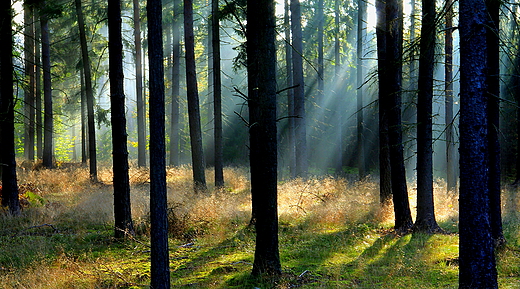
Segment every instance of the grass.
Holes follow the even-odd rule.
[[[225,168],[226,187],[220,191],[210,187],[207,193],[193,195],[190,167],[169,168],[167,176],[170,206],[170,260],[172,288],[457,288],[458,269],[457,205],[455,196],[446,195],[441,181],[435,186],[437,218],[441,226],[453,234],[441,235],[414,234],[399,237],[391,232],[393,212],[381,211],[378,204],[378,185],[372,180],[349,182],[344,179],[331,177],[316,177],[305,181],[301,179],[279,182],[280,253],[284,274],[276,280],[251,278],[255,236],[248,224],[250,215],[250,195],[247,171],[242,168]],[[132,188],[132,212],[139,235],[122,241],[113,238],[111,171],[106,168],[99,171],[100,184],[90,184],[87,168],[70,168],[50,171],[19,171],[19,179],[29,200],[22,216],[15,218],[0,213],[0,288],[147,288],[150,279],[148,222],[149,179],[147,170],[133,168],[130,173]],[[520,288],[520,227],[515,189],[504,190],[504,228],[509,245],[496,254],[500,288]],[[415,208],[414,183],[411,190],[410,203]],[[208,180],[213,179],[212,172],[208,171]]]

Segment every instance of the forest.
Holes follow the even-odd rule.
[[[480,0],[182,0],[8,0],[0,2],[0,38],[6,45],[0,45],[0,288],[485,288],[520,288],[520,201],[517,195],[520,177],[520,17],[516,1]]]

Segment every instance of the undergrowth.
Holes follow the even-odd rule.
[[[171,283],[174,288],[457,288],[458,273],[457,196],[447,194],[443,183],[439,181],[435,185],[436,213],[440,226],[451,234],[439,235],[418,234],[397,236],[391,231],[393,211],[379,209],[378,184],[372,179],[354,182],[341,178],[327,176],[279,182],[279,221],[280,255],[284,273],[277,279],[253,278],[250,274],[254,257],[255,234],[249,223],[251,206],[248,172],[245,168],[225,168],[226,188],[218,189],[210,186],[206,192],[194,193],[190,167],[168,168],[167,177],[168,185]],[[20,170],[19,181],[26,189],[28,203],[20,217],[10,217],[3,212],[0,216],[0,288],[147,288],[150,280],[149,215],[149,170],[132,168],[130,172],[132,209],[137,235],[123,240],[113,239],[112,176],[109,168],[100,169],[99,175],[100,183],[91,184],[87,168],[74,167],[54,170]],[[520,288],[520,229],[516,189],[508,188],[504,193],[504,227],[508,245],[497,253],[500,288]],[[410,183],[410,204],[415,211],[414,183]],[[213,178],[213,171],[208,171],[208,181]]]

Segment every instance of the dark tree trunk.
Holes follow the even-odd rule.
[[[36,63],[35,72],[35,112],[36,146],[36,159],[43,159],[43,135],[42,110],[42,85],[42,81],[41,45],[41,41],[39,40],[41,36],[41,25],[38,25],[37,21],[36,8],[35,11],[35,65]]]
[[[281,269],[278,246],[277,186],[277,140],[276,117],[276,59],[275,36],[275,3],[271,0],[248,0],[248,7],[256,7],[247,11],[247,52],[249,120],[250,124],[250,146],[251,188],[253,207],[255,217],[256,241],[255,254],[252,275],[281,275]]]
[[[146,167],[146,135],[145,112],[145,103],[143,93],[143,72],[142,55],[140,11],[139,0],[133,0],[133,12],[134,34],[135,56],[136,78],[136,92],[137,114],[138,145],[138,167]]]
[[[14,46],[12,28],[12,13],[10,1],[1,1],[0,8],[0,38],[4,42],[0,46],[0,84],[0,116],[0,148],[2,152],[0,155],[0,160],[2,167],[1,171],[2,187],[2,206],[7,206],[11,215],[20,215],[20,206],[16,171],[14,125],[14,102],[13,79],[14,72],[13,63],[13,52]]]
[[[296,175],[296,163],[295,140],[295,122],[294,115],[295,117],[294,106],[294,89],[287,89],[287,102],[288,110],[287,114],[289,118],[288,121],[288,157],[290,177],[295,179]],[[285,38],[286,42],[285,44],[287,84],[285,85],[288,87],[293,87],[294,83],[293,78],[293,70],[292,61],[293,49],[290,42],[291,40],[291,31],[289,9],[289,0],[284,0],[284,9],[285,11],[284,16]]]
[[[324,0],[317,0],[317,13],[316,17],[318,18],[318,30],[317,34],[318,50],[318,93],[317,92],[318,97],[318,101],[323,101],[324,93]]]
[[[96,145],[94,113],[94,95],[92,87],[92,79],[90,62],[86,37],[84,20],[81,3],[81,0],[75,0],[78,20],[78,25],[80,36],[81,51],[82,57],[82,61],[85,79],[85,89],[87,104],[87,113],[89,149],[89,156],[90,160],[89,164],[90,176],[91,181],[97,182],[97,168]]]
[[[395,229],[399,232],[404,232],[410,229],[413,224],[409,204],[407,188],[402,137],[401,105],[402,87],[402,67],[403,17],[402,2],[399,0],[390,0],[386,2],[386,59],[388,83],[388,102],[386,103],[388,108],[388,133],[391,175],[391,180],[395,219]]]
[[[81,97],[81,103],[80,107],[81,111],[81,132],[82,154],[82,164],[86,164],[87,163],[88,155],[87,132],[86,109],[86,95],[84,87],[85,87],[84,75],[84,71],[82,70],[80,71],[81,93],[80,91]]]
[[[291,24],[293,51],[292,59],[293,63],[293,79],[295,87],[294,90],[295,139],[296,161],[296,175],[299,177],[306,177],[308,168],[306,132],[305,94],[304,87],[303,62],[303,43],[301,21],[301,10],[299,0],[291,0],[290,4],[291,16]]]
[[[379,108],[379,150],[380,190],[380,202],[383,207],[389,205],[392,198],[391,173],[389,149],[388,128],[388,86],[386,44],[386,23],[385,2],[381,0],[376,0],[377,21],[376,32],[377,40],[378,70],[379,88],[378,86],[379,102],[378,106]]]
[[[486,6],[488,10],[489,22],[487,33],[487,41],[488,57],[487,61],[488,67],[487,91],[488,133],[489,157],[489,189],[490,215],[491,233],[496,245],[501,245],[505,243],[502,227],[501,204],[501,178],[500,155],[499,130],[500,110],[500,59],[499,18],[501,1],[497,0],[486,0]]]
[[[357,75],[357,149],[356,149],[358,157],[357,161],[359,177],[362,179],[366,176],[365,161],[364,131],[363,98],[363,84],[364,80],[363,57],[363,43],[366,31],[366,14],[367,4],[365,0],[358,0],[358,8],[357,31],[357,64],[356,69]]]
[[[488,11],[484,0],[461,0],[459,6],[459,20],[461,59],[461,89],[460,96],[461,102],[459,126],[460,132],[460,185],[459,208],[459,288],[497,288],[497,277],[489,207],[489,155],[487,102],[487,58],[486,25],[488,18]]]
[[[24,40],[25,68],[26,80],[28,81],[26,89],[24,91],[24,113],[25,117],[24,126],[24,155],[26,159],[31,161],[34,160],[35,154],[34,148],[35,144],[35,92],[36,88],[35,75],[35,54],[34,7],[26,0],[24,2],[24,19],[25,31]]]
[[[454,193],[457,189],[457,162],[456,160],[457,156],[455,144],[454,130],[453,93],[453,12],[453,0],[448,0],[447,4],[445,35],[445,113],[446,135],[446,147],[447,175],[446,179],[447,185],[447,191]]]
[[[193,17],[193,0],[184,0],[184,24],[186,63],[186,76],[187,88],[188,110],[192,156],[193,176],[196,189],[206,189],[205,171],[200,116],[199,98],[198,94],[194,48]]]
[[[151,228],[151,287],[155,289],[162,288],[166,289],[170,288],[169,256],[168,251],[167,195],[166,178],[166,167],[165,160],[166,156],[165,147],[165,98],[163,52],[162,29],[162,5],[161,0],[148,0],[147,5],[148,29],[149,80],[150,102],[149,111],[150,133],[150,206]]]
[[[335,0],[334,3],[335,18],[334,53],[334,58],[335,66],[334,64],[335,74],[335,98],[339,99],[344,96],[340,90],[343,82],[341,78],[341,66],[340,43],[340,0]],[[337,122],[337,137],[336,135],[337,148],[336,153],[338,157],[335,165],[336,167],[336,173],[339,174],[343,172],[343,154],[344,150],[343,139],[343,115],[344,111],[341,110],[341,106],[339,106],[336,111],[337,117],[336,124]]]
[[[220,52],[220,38],[219,7],[219,0],[212,0],[212,37],[213,71],[213,89],[214,111],[214,147],[215,151],[214,153],[215,161],[215,187],[224,187],[223,162],[223,137],[222,114],[221,76],[220,69],[221,71],[220,64],[221,59]]]
[[[47,168],[53,168],[53,109],[52,98],[51,75],[50,48],[50,42],[48,22],[47,15],[42,15],[40,20],[41,24],[42,54],[43,81],[44,103],[44,118],[43,151],[43,166]]]
[[[175,166],[180,165],[180,122],[179,104],[180,98],[180,69],[181,51],[180,47],[181,29],[180,30],[182,10],[180,0],[174,0],[174,16],[172,36],[172,51],[173,55],[172,76],[172,101],[171,112],[170,135],[170,165]]]
[[[121,25],[122,21],[121,16],[121,4],[120,0],[110,0],[108,4],[109,53],[109,68],[111,111],[112,140],[113,150],[113,169],[114,201],[115,237],[120,238],[124,237],[128,234],[134,234],[131,210],[128,157],[125,106],[123,62],[123,51]]]
[[[433,185],[433,154],[432,131],[433,95],[433,84],[434,62],[436,39],[436,19],[435,0],[422,0],[422,18],[419,65],[418,93],[417,112],[417,214],[416,221],[414,225],[414,231],[418,231],[430,233],[440,232],[441,230],[436,221],[434,208]]]

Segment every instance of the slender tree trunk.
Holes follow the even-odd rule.
[[[170,165],[175,166],[180,164],[180,122],[179,106],[180,96],[180,66],[181,54],[180,43],[181,33],[180,28],[181,22],[180,18],[182,14],[181,0],[174,0],[174,16],[172,36],[172,51],[173,55],[172,76],[172,96],[170,132]]]
[[[220,34],[219,11],[219,0],[212,0],[212,40],[213,62],[213,87],[214,109],[214,118],[215,160],[215,187],[224,187],[223,162],[223,136],[222,113],[221,77],[221,72],[220,74],[221,67],[220,63],[221,59],[220,52]]]
[[[281,275],[281,269],[278,245],[277,185],[277,140],[276,117],[276,59],[275,36],[275,3],[271,0],[248,0],[248,7],[256,7],[247,11],[247,41],[248,97],[250,129],[250,145],[251,189],[254,214],[256,218],[255,226],[256,232],[256,242],[255,253],[252,275]]]
[[[87,112],[89,147],[88,145],[89,150],[90,164],[89,162],[90,178],[92,182],[97,182],[97,168],[96,145],[94,113],[94,95],[92,87],[92,79],[90,61],[88,53],[88,49],[85,31],[84,17],[82,11],[81,0],[75,0],[78,20],[78,25],[80,37],[82,60],[83,67],[85,78],[85,88],[87,103]]]
[[[356,69],[357,73],[357,151],[358,158],[357,161],[360,180],[364,178],[366,174],[365,163],[365,158],[364,131],[363,101],[363,86],[364,80],[363,57],[364,52],[363,47],[363,43],[366,31],[366,10],[367,8],[365,0],[358,0],[358,8],[357,31],[357,65]]]
[[[378,89],[379,99],[379,151],[380,189],[380,202],[383,207],[389,205],[392,198],[391,173],[389,149],[388,129],[388,88],[386,44],[386,25],[385,2],[382,0],[376,0],[377,22],[376,30],[377,42],[378,66],[378,73],[379,85]]]
[[[303,62],[303,43],[301,21],[301,9],[299,0],[291,0],[290,4],[291,16],[291,26],[293,45],[293,53],[292,57],[293,65],[293,79],[295,87],[294,92],[295,137],[296,161],[296,175],[300,177],[306,177],[308,168],[306,132],[305,92],[304,89]]]
[[[145,103],[143,93],[143,73],[141,34],[141,28],[139,0],[133,0],[133,12],[134,34],[135,56],[136,78],[136,91],[137,113],[138,144],[138,167],[146,167],[146,135],[145,112]]]
[[[36,64],[35,71],[35,118],[36,140],[36,159],[43,159],[43,136],[42,109],[42,93],[41,95],[42,87],[42,73],[41,50],[42,52],[40,37],[41,39],[41,25],[37,25],[36,20],[39,16],[35,15],[35,66]],[[35,14],[37,13],[35,10]]]
[[[453,93],[453,12],[453,0],[448,0],[446,13],[445,42],[445,113],[446,135],[446,146],[447,176],[446,180],[447,184],[447,191],[454,193],[457,189],[457,162],[456,160],[457,156],[455,144],[454,130]]]
[[[323,101],[324,95],[324,0],[318,0],[317,4],[318,32],[317,38],[318,46],[318,97],[319,101]]]
[[[130,193],[128,155],[125,109],[124,81],[123,66],[123,50],[121,26],[122,22],[121,15],[121,0],[109,0],[108,5],[109,52],[109,66],[111,113],[112,138],[113,152],[113,163],[114,203],[115,237],[120,238],[124,237],[128,234],[134,234],[134,230],[131,212]]]
[[[81,92],[81,131],[82,153],[82,164],[87,164],[88,154],[87,131],[86,110],[86,99],[84,75],[84,72],[81,68],[80,72]]]
[[[294,89],[287,89],[287,101],[288,109],[287,115],[289,116],[288,123],[288,151],[289,169],[291,178],[296,178],[296,162],[295,139],[295,122],[294,115],[295,117],[294,106]],[[290,42],[291,40],[291,30],[289,10],[289,0],[284,0],[284,11],[285,9],[284,17],[285,37],[286,41],[285,46],[287,83],[286,86],[289,87],[293,87],[294,83],[293,78],[293,70],[292,61],[293,49]]]
[[[148,42],[149,46],[148,50],[149,68],[149,77],[150,103],[149,107],[150,135],[150,205],[151,227],[151,288],[158,289],[170,289],[170,279],[168,245],[167,197],[166,176],[166,166],[165,161],[166,157],[165,144],[165,98],[164,75],[162,31],[162,5],[161,0],[148,0],[147,5],[148,29]]]
[[[343,84],[341,72],[340,38],[340,0],[335,0],[334,4],[335,6],[334,10],[335,12],[335,32],[334,55],[335,63],[334,67],[335,71],[335,97],[339,99],[343,97],[343,93],[339,91]],[[336,170],[337,174],[343,173],[343,154],[344,150],[343,141],[343,112],[340,105],[336,110],[337,118],[337,137],[336,135],[337,148],[336,152],[338,156],[336,164]]]
[[[192,158],[193,174],[196,190],[206,188],[205,173],[205,168],[203,150],[200,116],[199,100],[197,84],[196,69],[194,49],[193,16],[193,4],[192,0],[184,0],[184,20],[186,61],[186,74],[188,101],[188,114],[189,118],[190,134],[192,153]]]
[[[25,0],[24,5],[24,19],[25,31],[24,40],[25,68],[26,78],[28,82],[27,86],[24,92],[24,113],[25,117],[24,126],[24,155],[26,159],[31,161],[34,160],[35,154],[34,148],[35,146],[35,91],[36,87],[35,78],[35,52],[34,13],[34,7]]]
[[[435,0],[422,0],[422,18],[419,65],[418,93],[417,114],[417,203],[417,217],[414,226],[414,231],[420,231],[430,233],[440,232],[441,230],[436,221],[434,208],[433,185],[433,146],[432,137],[433,87],[434,61],[436,41],[436,19]]]
[[[0,133],[2,137],[0,139],[0,148],[2,152],[0,155],[0,160],[2,167],[1,171],[2,187],[2,206],[7,206],[11,215],[20,215],[20,208],[16,170],[15,149],[14,104],[13,77],[14,73],[13,62],[13,50],[14,48],[12,26],[12,10],[10,1],[0,1],[0,8],[0,38],[4,42],[0,46],[0,83],[3,83],[0,87]]]
[[[501,178],[500,155],[499,130],[500,114],[500,44],[499,33],[500,19],[499,20],[501,0],[486,0],[486,6],[488,11],[489,23],[487,33],[487,63],[488,67],[487,86],[488,87],[487,94],[488,132],[489,158],[489,192],[491,233],[496,245],[501,245],[505,243],[502,227],[501,202]]]
[[[44,100],[44,118],[43,151],[43,166],[47,168],[53,168],[53,109],[52,98],[51,75],[50,46],[48,20],[46,15],[42,15],[40,20],[41,24],[42,52],[43,82]]]
[[[497,288],[497,275],[489,206],[489,166],[488,162],[489,146],[487,139],[488,132],[487,97],[487,61],[488,51],[486,39],[486,25],[488,18],[488,11],[484,0],[460,0],[459,5],[459,20],[461,63],[460,67],[461,77],[461,90],[460,95],[461,103],[459,124],[460,134],[460,184],[459,207],[459,288]]]

